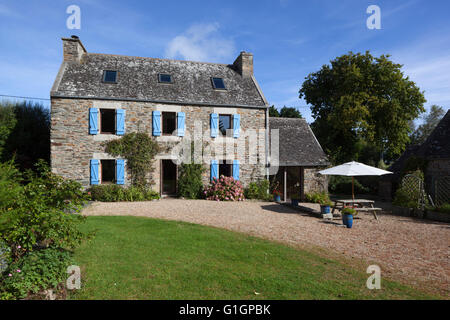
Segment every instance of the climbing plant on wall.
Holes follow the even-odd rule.
[[[125,158],[127,161],[127,167],[131,175],[132,185],[139,187],[145,187],[148,183],[147,177],[153,170],[153,161],[156,155],[159,151],[159,146],[156,141],[145,133],[128,133],[119,139],[106,142],[105,147],[105,151],[113,156],[119,156]]]

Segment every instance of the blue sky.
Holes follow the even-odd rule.
[[[221,1],[210,0],[206,1],[114,1],[110,0],[48,1],[10,1],[0,0],[0,94],[47,98],[62,59],[62,42],[59,38],[77,34],[89,52],[121,54],[125,55],[232,63],[239,52],[244,50],[254,53],[254,70],[256,78],[270,103],[280,108],[284,105],[298,107],[308,121],[313,121],[306,103],[298,98],[298,91],[306,75],[317,70],[332,59],[349,51],[362,52],[370,50],[373,55],[391,54],[394,61],[404,65],[403,71],[425,92],[426,108],[433,104],[442,105],[446,111],[450,108],[450,0],[392,0],[388,1],[372,0],[317,0],[301,1],[297,0]],[[81,8],[81,30],[68,30],[66,26],[67,15],[66,8],[73,3]],[[369,30],[366,26],[367,15],[366,10],[369,5],[378,5],[381,10],[381,30]]]

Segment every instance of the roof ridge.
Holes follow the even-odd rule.
[[[232,66],[232,64],[217,63],[211,62],[205,62],[188,60],[170,59],[162,58],[144,57],[138,56],[124,55],[114,54],[100,53],[96,53],[88,52],[87,55],[95,55],[102,56],[100,55],[107,56],[112,56],[122,58],[130,58],[145,59],[162,61],[166,61],[183,62],[190,63],[207,64],[225,66]]]

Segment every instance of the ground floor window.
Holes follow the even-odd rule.
[[[101,183],[103,184],[107,184],[114,183],[115,181],[115,173],[116,165],[115,160],[101,160]]]
[[[232,177],[233,175],[232,164],[229,164],[225,161],[227,160],[221,160],[219,163],[219,173],[218,171],[219,176]]]

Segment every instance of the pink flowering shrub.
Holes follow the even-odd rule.
[[[203,191],[207,200],[224,201],[244,201],[244,190],[239,180],[235,180],[231,177],[220,176],[220,179],[214,178],[210,185]]]

